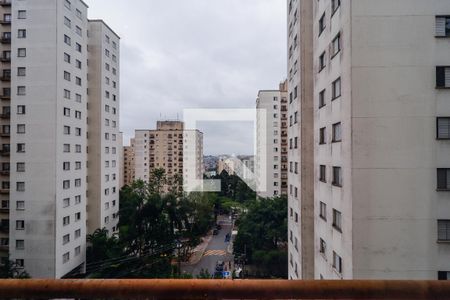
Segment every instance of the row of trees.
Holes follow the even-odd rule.
[[[171,265],[175,255],[186,259],[191,248],[197,245],[201,237],[206,234],[214,223],[214,204],[207,194],[200,193],[182,194],[180,187],[181,178],[177,177],[168,178],[162,168],[152,172],[149,183],[139,180],[124,188],[120,191],[119,236],[108,237],[107,230],[99,229],[93,234],[88,236],[89,247],[87,254],[87,271],[90,277],[101,278],[164,278],[173,277],[178,274]],[[169,189],[165,189],[166,183],[170,183]]]
[[[285,197],[277,198],[257,199],[247,204],[247,212],[242,215],[238,223],[239,230],[234,243],[234,249],[235,257],[241,258],[247,264],[252,265],[252,276],[263,278],[277,277],[278,278],[287,278],[287,267],[288,263],[287,254],[287,200]]]

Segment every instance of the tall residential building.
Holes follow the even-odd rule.
[[[256,136],[256,147],[255,170],[258,189],[258,196],[265,198],[284,195],[287,195],[287,179],[288,165],[287,152],[288,145],[287,128],[288,124],[287,107],[287,82],[283,82],[280,86],[279,90],[260,90],[256,102],[257,113]],[[293,141],[291,141],[291,148]]]
[[[118,231],[119,191],[121,187],[119,182],[121,161],[120,156],[122,148],[121,134],[119,128],[119,102],[120,92],[119,88],[120,80],[119,74],[120,70],[119,60],[120,54],[119,44],[120,38],[112,29],[101,20],[89,20],[88,54],[89,68],[89,79],[88,116],[89,120],[88,131],[88,176],[89,180],[88,191],[88,232],[93,232],[99,228],[106,228],[111,234]]]
[[[86,207],[94,207],[104,199],[86,196],[88,190],[93,191],[98,187],[91,184],[95,181],[94,175],[88,174],[89,167],[96,165],[93,161],[88,164],[88,133],[90,141],[98,138],[93,133],[97,116],[87,116],[102,101],[96,96],[92,82],[100,77],[92,68],[96,59],[103,54],[87,52],[103,41],[87,36],[93,24],[87,20],[87,5],[81,0],[37,0],[29,1],[0,1],[0,9],[2,38],[0,47],[2,71],[1,83],[1,165],[0,256],[3,263],[9,258],[25,268],[32,277],[59,278],[76,269],[83,270],[85,262],[86,238],[88,217]],[[88,86],[88,72],[91,78]],[[99,154],[98,159],[105,157]]]
[[[194,175],[196,179],[203,179],[203,133],[198,130],[185,129],[182,121],[158,121],[156,130],[136,130],[134,140],[132,144],[134,159],[134,175],[133,179],[141,179],[147,182],[150,178],[150,173],[156,169],[164,169],[167,176],[170,177],[177,175],[181,176],[188,171],[185,165],[187,163],[195,163],[196,167]]]
[[[288,137],[290,142],[288,158],[289,164],[288,182],[289,186],[288,197],[288,234],[289,244],[288,248],[289,256],[289,278],[298,279],[314,279],[314,273],[314,145],[313,110],[313,78],[312,69],[313,65],[312,42],[312,19],[313,1],[295,0],[288,0],[288,94],[289,102],[288,106],[289,118]]]
[[[314,227],[314,278],[334,279],[450,279],[450,205],[448,193],[450,189],[450,129],[450,105],[448,101],[450,84],[450,57],[448,42],[450,38],[450,2],[446,0],[419,1],[403,0],[394,1],[384,0],[327,0],[315,1],[293,0],[287,3],[305,22],[312,16],[311,23],[300,26],[297,41],[301,49],[306,48],[305,56],[312,50],[314,66],[310,74],[314,93]],[[312,41],[303,35],[312,24],[313,30]],[[313,6],[313,13],[303,14],[302,5]],[[302,70],[305,59],[299,61]]]
[[[135,177],[135,167],[134,158],[135,160],[134,151],[134,139],[131,139],[131,141],[130,146],[124,146],[123,149],[124,156],[123,161],[123,165],[124,163],[123,169],[124,185],[129,185],[134,181]]]

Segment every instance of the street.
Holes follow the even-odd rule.
[[[182,267],[182,272],[189,273],[195,277],[199,274],[202,269],[208,270],[211,275],[213,275],[215,271],[216,261],[225,261],[224,271],[230,271],[229,264],[231,265],[233,261],[233,255],[228,252],[228,249],[230,252],[233,250],[229,248],[230,242],[225,242],[226,235],[230,234],[231,237],[232,223],[228,218],[228,216],[223,216],[218,218],[218,222],[223,228],[219,230],[218,235],[214,235],[208,245],[202,257],[198,263],[194,265],[190,265]]]

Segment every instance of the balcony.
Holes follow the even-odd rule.
[[[0,137],[10,137],[10,133],[8,132],[2,132],[1,134],[0,132]]]
[[[5,119],[10,119],[11,113],[9,112],[5,112],[1,114],[0,113],[0,118]]]
[[[0,56],[0,61],[3,62],[11,62],[11,57],[9,56],[2,56],[1,58]]]
[[[2,37],[0,40],[1,43],[4,44],[11,44],[11,37]]]
[[[0,232],[5,233],[9,233],[9,226],[1,226],[0,224]],[[1,291],[0,294],[1,296]]]
[[[10,170],[1,170],[0,173],[0,175],[9,176],[10,174]]]
[[[8,149],[2,149],[4,150],[0,150],[0,155],[2,156],[6,156],[4,157],[9,156],[10,156],[10,150]]]
[[[7,245],[0,245],[0,251],[9,251],[9,246]]]
[[[0,6],[11,6],[11,4],[12,0],[0,0]]]
[[[0,208],[0,213],[9,213],[10,209],[8,208]]]
[[[4,82],[8,82],[11,81],[11,75],[9,74],[3,74],[0,78],[0,80]]]
[[[325,280],[317,281],[271,280],[176,280],[172,279],[154,280],[141,279],[115,280],[78,280],[22,279],[14,280],[0,280],[0,296],[4,299],[30,298],[48,299],[54,298],[111,299],[201,299],[207,300],[230,299],[334,299],[342,300],[347,299],[391,299],[415,300],[436,299],[450,299],[450,281],[361,281],[339,280],[329,281]]]
[[[10,189],[8,188],[1,188],[0,190],[0,194],[9,194],[10,193]]]
[[[0,99],[3,100],[10,100],[11,99],[11,95],[9,94],[2,94],[4,95],[0,95]]]

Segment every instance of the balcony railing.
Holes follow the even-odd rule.
[[[0,78],[1,82],[2,81],[8,82],[11,81],[11,75],[9,74],[3,74]]]
[[[1,43],[4,44],[11,44],[11,37],[2,37],[0,40]]]
[[[3,156],[10,156],[10,150],[4,149],[2,150],[0,150],[0,155]]]
[[[9,56],[2,56],[1,58],[0,56],[0,61],[3,62],[10,62],[11,61],[11,57]]]
[[[305,281],[271,280],[136,280],[62,280],[31,279],[27,280],[0,280],[0,298],[4,299],[31,298],[35,299],[50,298],[116,299],[246,299],[365,299],[400,299],[404,300],[435,299],[443,300],[450,299],[450,281]]]
[[[0,113],[0,118],[5,119],[10,119],[11,113],[9,112],[5,112],[1,114]]]
[[[11,2],[13,1],[9,0],[0,0],[0,6],[11,6]]]

